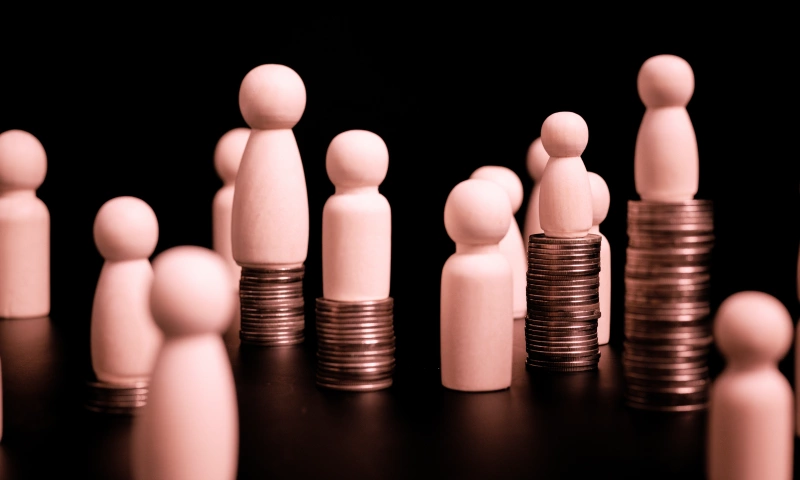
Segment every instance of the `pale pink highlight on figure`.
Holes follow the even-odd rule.
[[[711,386],[708,420],[707,468],[709,480],[788,480],[793,477],[794,435],[794,401],[792,387],[777,367],[777,363],[789,352],[793,338],[793,326],[789,312],[781,302],[766,293],[747,291],[731,295],[720,305],[714,320],[714,336],[716,344],[726,361],[726,367]]]
[[[541,133],[543,147],[550,157],[545,167],[541,183],[539,206],[540,223],[544,234],[549,237],[560,238],[576,238],[585,237],[591,229],[593,215],[591,191],[587,171],[581,157],[588,143],[588,128],[583,118],[573,112],[559,112],[551,115],[543,122]]]
[[[496,183],[481,179],[470,179],[457,184],[448,196],[444,211],[445,230],[456,245],[456,252],[448,258],[442,269],[440,319],[441,365],[441,380],[444,387],[455,390],[475,392],[500,390],[510,387],[512,374],[513,320],[513,280],[511,267],[499,248],[499,243],[507,233],[513,216],[507,193]]]
[[[646,108],[638,133],[635,146],[634,165],[635,188],[642,200],[657,202],[679,202],[692,200],[698,191],[699,175],[698,149],[695,132],[686,107],[694,92],[694,76],[691,66],[682,58],[672,55],[659,55],[650,58],[644,62],[638,74],[637,83],[639,95]]]
[[[523,241],[519,226],[516,219],[512,217],[508,231],[499,244],[500,251],[506,258],[512,270],[513,282],[513,299],[512,306],[514,319],[524,319],[527,312],[527,302],[526,291],[527,283],[526,274],[528,266],[527,261],[527,243]],[[484,166],[479,168],[469,177],[475,179],[482,179],[491,181],[502,187],[507,193],[512,209],[512,214],[516,214],[521,206],[524,194],[522,182],[513,170],[500,166]]]
[[[47,316],[50,312],[50,213],[43,201],[36,197],[36,190],[43,183],[47,170],[47,158],[43,145],[31,134],[21,130],[10,130],[0,134],[0,318],[34,318]]]
[[[609,243],[605,235],[600,232],[600,225],[605,219],[608,213],[610,205],[610,193],[607,185],[601,176],[593,172],[588,172],[593,202],[593,225],[589,233],[601,236],[599,286],[599,295],[600,315],[597,328],[598,345],[608,344],[610,339],[611,304],[611,253]]]
[[[149,258],[156,248],[159,231],[156,215],[150,206],[139,198],[125,196],[112,199],[103,204],[96,215],[93,230],[95,244],[104,261],[96,287],[92,308],[90,335],[91,357],[93,369],[98,380],[119,385],[131,385],[149,380],[157,352],[162,340],[161,332],[154,323],[149,306],[149,297],[153,276]]]
[[[326,167],[329,178],[336,188],[334,193],[324,204],[322,220],[322,259],[323,295],[325,299],[341,301],[366,301],[387,299],[390,293],[391,251],[391,209],[387,199],[377,190],[388,171],[389,154],[384,142],[377,134],[362,130],[352,130],[338,134],[331,142],[326,153]]]
[[[220,334],[231,324],[235,312],[236,294],[228,287],[227,276],[228,266],[220,255],[210,250],[193,246],[180,246],[165,251],[153,261],[154,278],[150,298],[150,305],[154,319],[165,335],[151,378],[147,404],[134,422],[132,437],[132,459],[134,478],[138,480],[162,479],[179,480],[235,480],[238,463],[239,420],[234,380],[227,352]]]
[[[300,119],[305,109],[306,94],[303,82],[296,72],[284,65],[268,64],[255,67],[243,79],[239,93],[239,106],[244,119],[252,129],[244,151],[235,183],[231,221],[232,255],[238,265],[245,267],[301,267],[307,258],[309,235],[309,212],[304,170],[296,140],[292,129]]]

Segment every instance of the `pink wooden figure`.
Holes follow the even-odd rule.
[[[508,320],[512,317],[513,284],[511,267],[499,248],[499,243],[507,233],[512,219],[511,206],[506,192],[494,182],[480,179],[470,179],[457,184],[448,196],[444,211],[444,222],[447,233],[456,245],[456,252],[448,258],[442,270],[440,315],[441,370],[442,385],[449,389],[474,392],[500,390],[510,387],[512,375],[513,322]]]
[[[549,237],[560,238],[574,238],[585,237],[591,229],[593,216],[592,197],[587,171],[581,157],[588,143],[588,128],[583,118],[573,112],[559,112],[551,115],[544,121],[541,133],[543,147],[550,156],[543,173],[540,192],[540,223],[544,234]]]
[[[512,269],[513,285],[513,313],[514,319],[524,319],[527,312],[527,295],[526,291],[527,283],[526,274],[528,266],[527,261],[527,242],[523,241],[519,226],[516,220],[513,216],[508,232],[499,244],[500,251],[507,259]],[[500,166],[484,166],[477,169],[469,178],[478,179],[483,179],[495,182],[505,190],[510,200],[513,214],[517,212],[521,206],[524,193],[522,183],[518,176],[510,169]]]
[[[48,316],[50,311],[50,215],[47,206],[36,195],[36,190],[44,181],[47,169],[47,158],[43,146],[32,134],[19,130],[10,130],[0,134],[0,318],[34,318]]]
[[[527,209],[524,230],[523,240],[527,249],[527,247],[530,235],[543,233],[540,225],[539,216],[539,193],[542,176],[549,157],[549,156],[542,145],[541,136],[532,142],[527,152],[526,164],[528,172],[534,183]]]
[[[600,231],[600,225],[605,219],[608,213],[610,204],[610,195],[608,187],[602,177],[593,172],[588,172],[589,180],[592,193],[593,207],[593,226],[589,232],[601,236],[601,244],[600,255],[601,269],[599,275],[599,299],[601,315],[598,320],[597,334],[599,345],[609,344],[610,337],[611,305],[611,255],[609,241]]]
[[[714,335],[717,347],[726,359],[726,367],[713,384],[710,392],[708,438],[708,479],[713,480],[789,480],[793,477],[794,435],[794,402],[792,388],[776,365],[787,353],[793,341],[793,327],[790,315],[785,306],[772,296],[759,292],[748,291],[737,293],[727,298],[719,307],[714,322]]]
[[[229,268],[223,257],[209,249],[193,246],[180,246],[169,249],[157,256],[153,262],[154,277],[150,300],[153,317],[165,336],[151,377],[147,404],[134,422],[132,437],[132,459],[134,478],[138,480],[164,479],[175,480],[235,480],[238,471],[239,425],[236,391],[230,362],[221,334],[231,322],[235,312],[235,292],[228,288],[227,275]]]
[[[795,348],[795,389],[800,388],[800,329],[796,329]],[[796,287],[798,300],[800,300],[800,255],[798,256],[797,279]],[[800,414],[796,414],[795,426],[796,434],[800,436]],[[796,412],[800,412],[800,395],[796,395]]]
[[[3,392],[2,377],[3,379],[2,372],[2,364],[0,361],[0,442],[2,442],[3,434]]]
[[[322,228],[322,259],[323,295],[325,299],[341,301],[360,301],[388,299],[390,292],[391,242],[391,208],[385,197],[377,189],[387,174],[389,157],[386,145],[378,135],[365,130],[352,130],[338,134],[330,143],[326,157],[326,167],[329,178],[336,188],[334,193],[326,202],[323,209]]]
[[[246,128],[235,128],[224,134],[217,143],[214,154],[214,166],[223,184],[214,197],[212,207],[212,224],[213,236],[212,241],[213,249],[227,260],[231,268],[232,283],[236,292],[238,290],[241,268],[233,258],[231,243],[231,214],[237,174],[244,150],[250,134],[250,130]]]
[[[695,80],[691,66],[682,58],[672,55],[657,55],[646,60],[639,71],[637,82],[639,95],[646,108],[638,133],[635,146],[634,167],[635,188],[642,200],[657,202],[681,202],[693,199],[698,190],[699,176],[698,150],[695,132],[686,107],[694,92]]]
[[[254,68],[243,79],[239,93],[240,110],[251,131],[236,178],[231,220],[232,240],[232,254],[238,265],[255,268],[271,267],[282,268],[300,267],[305,262],[308,250],[309,220],[308,199],[303,165],[292,128],[299,122],[306,106],[306,91],[302,80],[294,70],[282,65],[266,64]]]
[[[159,231],[156,215],[148,204],[135,197],[124,196],[112,199],[103,204],[96,215],[93,232],[98,251],[105,260],[97,283],[91,314],[90,342],[92,366],[98,380],[119,385],[129,385],[149,380],[157,352],[162,340],[162,334],[154,322],[149,306],[149,298],[153,275],[149,258],[156,248]]]

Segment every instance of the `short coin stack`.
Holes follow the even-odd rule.
[[[87,383],[87,395],[85,406],[88,410],[99,413],[115,415],[132,415],[136,414],[139,408],[147,404],[148,382],[142,382],[131,385],[116,385],[105,382],[91,381]]]
[[[527,297],[527,311],[525,330],[527,358],[526,365],[530,368],[537,368],[555,372],[577,372],[597,369],[600,356],[597,334],[597,323],[600,316],[599,303],[599,281],[601,236],[593,234],[578,238],[553,238],[540,234],[530,235],[528,248]]]
[[[242,343],[261,346],[284,346],[302,343],[304,339],[304,310],[303,287],[304,266],[292,268],[242,268],[239,288],[241,316],[240,339]]]
[[[370,391],[391,387],[395,363],[395,338],[393,326],[393,299],[390,297],[384,300],[357,302],[334,301],[319,297],[316,302],[316,328],[318,345],[317,384],[322,387],[339,390],[354,391]]]
[[[712,203],[703,199],[677,203],[661,203],[642,201],[628,201],[628,245],[625,272],[625,335],[623,357],[626,403],[633,408],[662,411],[691,411],[705,408],[708,400],[709,373],[707,361],[713,339],[709,304],[710,258],[714,240]]]

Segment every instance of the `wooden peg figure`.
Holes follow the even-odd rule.
[[[326,156],[326,167],[329,178],[336,188],[334,193],[326,202],[323,209],[322,230],[322,255],[323,297],[329,300],[352,302],[387,299],[390,293],[391,243],[391,210],[388,201],[378,190],[388,171],[388,150],[383,140],[372,132],[361,130],[352,130],[338,134],[330,143]]]
[[[646,108],[636,139],[634,159],[634,171],[635,187],[642,200],[657,202],[679,202],[692,200],[698,191],[699,174],[698,148],[694,128],[686,108],[694,92],[695,80],[691,66],[682,58],[672,55],[659,55],[650,58],[644,62],[638,74],[637,83],[639,95]]]
[[[800,386],[800,329],[797,329],[795,335],[795,387]],[[796,410],[795,426],[796,435],[800,435],[800,412],[800,400],[800,395],[796,395],[795,398],[796,405],[795,406]],[[798,300],[800,300],[800,255],[798,256],[797,277],[797,284],[796,282],[797,296]]]
[[[10,130],[0,134],[0,318],[36,318],[48,316],[50,312],[50,213],[43,201],[36,196],[36,190],[44,181],[47,169],[47,159],[45,151],[39,140],[30,133],[20,130]]]
[[[234,380],[228,354],[221,335],[231,322],[236,310],[235,292],[228,288],[227,275],[229,268],[222,256],[208,249],[194,246],[180,246],[166,250],[153,260],[154,276],[150,298],[153,318],[164,334],[164,341],[158,355],[149,386],[148,401],[134,421],[132,436],[132,460],[134,479],[139,480],[161,479],[180,480],[234,480],[237,475],[239,442],[239,418]]]
[[[245,267],[261,268],[266,266],[279,268],[300,267],[305,262],[308,250],[309,220],[308,198],[304,170],[296,140],[292,129],[299,121],[306,106],[306,91],[303,81],[295,71],[284,65],[266,64],[252,69],[243,79],[239,93],[240,110],[251,131],[236,178],[231,218],[232,254],[238,265]]]
[[[726,360],[726,367],[713,384],[710,393],[708,439],[708,475],[710,480],[788,480],[793,477],[794,435],[794,400],[791,386],[776,365],[787,353],[793,341],[793,327],[790,315],[784,305],[772,296],[759,292],[748,291],[737,293],[727,298],[719,307],[714,322],[714,335],[717,346]]]
[[[609,241],[600,231],[600,225],[606,218],[610,204],[610,195],[608,187],[602,177],[593,172],[588,172],[590,186],[592,191],[593,209],[593,226],[589,232],[601,236],[600,262],[601,266],[599,277],[599,299],[601,315],[598,320],[597,334],[599,345],[609,344],[610,336],[611,306],[611,255]]]
[[[448,196],[444,211],[444,222],[447,233],[456,245],[456,252],[448,258],[442,270],[440,315],[441,369],[442,385],[449,389],[472,392],[501,390],[510,387],[512,375],[513,322],[508,319],[512,317],[513,282],[510,264],[499,250],[499,243],[507,233],[512,219],[511,206],[506,192],[494,182],[480,179],[469,179],[456,185]]]
[[[532,142],[527,152],[526,163],[527,169],[530,176],[534,182],[526,213],[523,238],[526,248],[530,235],[543,233],[540,225],[539,216],[539,194],[541,181],[549,156],[542,145],[541,136]]]
[[[513,279],[513,315],[515,320],[524,319],[527,312],[526,274],[528,266],[527,251],[527,242],[524,242],[516,219],[512,217],[508,231],[499,244],[500,251],[505,256],[511,267]],[[510,169],[500,166],[484,166],[477,169],[469,178],[478,179],[483,179],[495,182],[505,190],[510,200],[513,214],[517,212],[521,206],[524,193],[522,183],[518,176]]]
[[[149,305],[149,298],[153,275],[150,259],[157,245],[159,230],[156,215],[149,205],[139,198],[124,196],[112,199],[103,204],[96,215],[93,231],[96,246],[104,261],[97,284],[92,307],[90,331],[92,366],[98,381],[119,385],[131,385],[149,380],[157,352],[162,340],[162,334],[153,320]]]
[[[237,172],[251,131],[246,128],[235,128],[224,134],[217,143],[214,153],[214,166],[223,184],[214,197],[212,205],[213,237],[213,249],[227,260],[231,268],[232,282],[234,289],[238,291],[241,268],[233,258],[231,243],[231,217]]]
[[[539,195],[540,224],[545,236],[557,238],[577,238],[584,237],[591,231],[593,216],[592,195],[587,172],[581,156],[588,143],[588,128],[583,118],[573,112],[557,112],[547,117],[543,123],[541,133],[542,144],[549,157],[543,173]]]

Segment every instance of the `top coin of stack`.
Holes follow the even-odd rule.
[[[306,105],[306,91],[302,80],[296,72],[284,65],[268,64],[253,68],[243,79],[239,93],[239,106],[244,119],[250,127],[250,132],[236,177],[231,215],[231,246],[233,258],[242,269],[240,287],[241,323],[240,339],[244,343],[266,346],[290,345],[302,342],[304,325],[302,283],[308,247],[309,215],[305,176],[299,150],[292,129],[300,120]]]
[[[638,91],[646,109],[637,137],[634,166],[636,189],[642,200],[628,202],[628,245],[625,272],[625,336],[623,356],[626,403],[633,408],[664,411],[685,411],[702,409],[706,407],[709,384],[707,358],[712,341],[708,295],[710,278],[710,257],[714,239],[712,202],[693,199],[698,189],[698,151],[693,126],[685,108],[694,91],[694,75],[687,61],[672,55],[659,55],[644,62],[638,75]]]
[[[587,171],[580,156],[588,143],[588,129],[582,117],[570,112],[558,112],[548,117],[543,124],[541,137],[544,148],[550,156],[543,173],[539,195],[541,233],[529,236],[528,251],[526,338],[527,366],[560,372],[596,370],[600,356],[597,334],[597,321],[600,316],[599,295],[600,250],[601,236],[588,233],[592,227],[593,213],[592,194]]]

